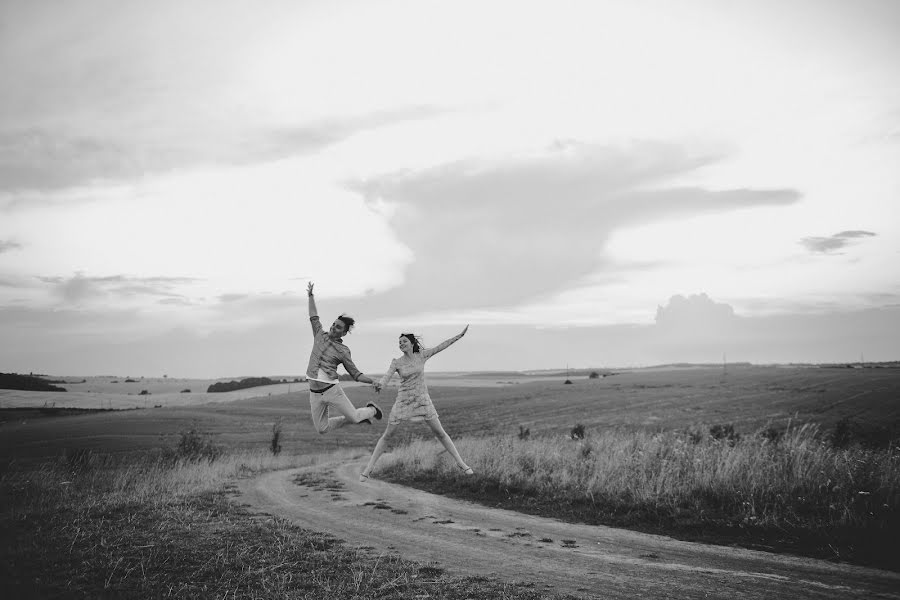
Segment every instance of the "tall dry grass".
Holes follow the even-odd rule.
[[[92,512],[101,507],[108,508],[137,504],[145,506],[162,505],[180,498],[218,491],[237,478],[271,470],[310,466],[338,455],[277,455],[261,450],[220,452],[212,456],[174,452],[157,453],[140,459],[78,451],[30,468],[19,468],[9,464],[0,478],[0,488],[7,497],[7,510],[15,510],[17,506],[32,511],[44,505],[55,506],[65,502],[81,511]],[[345,451],[346,459],[356,456],[359,452]]]
[[[459,439],[456,443],[463,458],[474,468],[481,482],[523,494],[568,502],[585,502],[613,510],[654,512],[667,515],[686,514],[762,526],[816,529],[827,527],[873,528],[896,527],[900,505],[900,452],[895,446],[879,450],[833,447],[814,424],[788,428],[783,435],[720,436],[678,431],[652,432],[611,430],[588,434],[581,441],[562,436]],[[459,472],[434,441],[417,441],[384,456],[379,469],[402,478],[413,478],[425,471],[430,476],[460,480]]]

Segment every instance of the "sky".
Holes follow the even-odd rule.
[[[431,346],[471,325],[465,340],[433,359],[431,370],[448,371],[644,366],[672,362],[827,362],[900,360],[900,4],[890,0],[587,1],[267,1],[0,0],[0,325],[0,371],[60,374],[219,377],[304,373],[311,343],[305,289],[312,280],[325,324],[346,311],[359,321],[346,340],[361,371],[383,372],[397,351],[398,333],[414,332]]]

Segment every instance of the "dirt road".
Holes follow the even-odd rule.
[[[422,563],[434,563],[452,574],[485,576],[506,581],[535,582],[539,589],[587,598],[639,598],[646,600],[661,598],[767,598],[900,598],[900,574],[804,558],[679,541],[664,537],[599,526],[576,525],[477,505],[371,479],[364,484],[358,482],[360,462],[270,473],[240,482],[240,501],[262,512],[286,518],[306,528],[329,533],[353,546],[370,547],[373,552],[395,554]],[[297,484],[298,475],[307,483]]]

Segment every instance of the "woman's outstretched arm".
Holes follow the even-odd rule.
[[[387,370],[382,378],[378,381],[374,382],[375,391],[380,392],[383,387],[389,382],[394,373],[397,369],[395,360],[392,360]]]
[[[462,330],[462,332],[440,343],[432,348],[424,349],[423,354],[424,358],[427,359],[442,351],[460,339],[467,333],[468,325]]]

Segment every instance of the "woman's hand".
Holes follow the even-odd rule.
[[[459,337],[463,337],[466,333],[468,329],[469,326],[468,323],[459,335]]]
[[[308,296],[313,296],[313,293],[314,283],[310,281],[308,284],[307,290]]]

